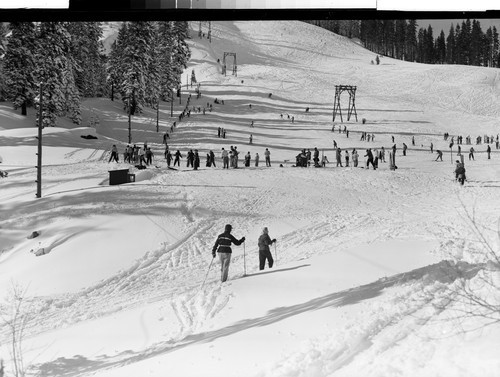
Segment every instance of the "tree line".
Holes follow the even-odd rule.
[[[158,22],[123,22],[109,55],[105,54],[102,41],[103,33],[102,24],[98,22],[14,22],[7,25],[0,23],[0,101],[11,101],[15,109],[21,109],[21,114],[26,115],[28,106],[37,108],[42,102],[42,125],[55,126],[58,117],[68,117],[76,124],[81,124],[81,98],[110,96],[113,101],[116,97],[123,101],[125,110],[133,114],[140,113],[144,107],[157,108],[159,101],[172,97],[171,92],[179,86],[182,71],[186,68],[191,54],[185,40],[189,38],[187,21],[162,21]]]
[[[500,67],[500,48],[498,31],[495,26],[491,26],[483,32],[479,21],[467,19],[456,25],[451,24],[447,36],[443,30],[435,38],[433,29],[431,25],[426,28],[418,27],[417,20],[409,20],[399,19],[395,20],[326,20],[307,21],[313,24],[350,38],[359,38],[364,47],[378,54],[406,61],[433,64],[458,64],[491,67]]]

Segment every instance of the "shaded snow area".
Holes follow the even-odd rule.
[[[435,376],[491,377],[500,375],[499,270],[493,255],[498,255],[498,219],[500,212],[500,156],[493,142],[491,159],[487,158],[485,143],[475,145],[476,136],[498,135],[500,110],[498,69],[476,67],[416,64],[382,57],[380,65],[370,63],[376,55],[345,38],[308,24],[293,21],[253,22],[212,22],[212,42],[198,37],[198,22],[191,23],[192,58],[183,76],[183,97],[173,105],[161,103],[158,133],[154,109],[132,118],[132,142],[142,145],[146,141],[155,153],[154,164],[141,171],[122,160],[128,136],[128,119],[119,100],[88,99],[83,102],[83,125],[78,128],[61,118],[57,127],[43,129],[42,198],[36,199],[36,130],[33,108],[25,119],[7,103],[0,104],[0,168],[10,174],[0,180],[0,297],[9,297],[15,285],[24,291],[20,314],[26,315],[21,350],[28,375],[117,377],[138,376],[268,377]],[[220,261],[211,257],[213,244],[228,222],[236,238],[246,237],[245,244],[234,246],[228,281],[220,283]],[[12,375],[12,342],[8,322],[13,309],[4,301],[0,335],[0,353],[7,375]],[[468,160],[469,145],[462,145],[468,177],[463,188],[454,180],[457,135],[472,136],[476,160]],[[336,85],[356,85],[356,115],[347,120],[348,93],[341,94],[343,124],[338,114],[332,131],[332,111]],[[277,242],[270,247],[276,264],[259,272],[257,240],[265,226]],[[325,168],[295,168],[295,156],[304,148],[316,148],[329,158]],[[341,149],[359,150],[360,166],[336,167],[333,139]],[[365,149],[386,147],[386,159],[377,170],[365,169]],[[163,155],[163,133],[170,133],[169,148],[183,154],[180,167],[169,169]],[[236,145],[240,152],[238,169],[222,169],[220,151]],[[136,175],[136,182],[109,186],[109,171],[124,168]],[[196,171],[185,166],[188,149],[199,150],[202,166]],[[237,76],[232,75],[232,58],[227,58],[227,75],[220,74],[224,51],[237,53]],[[201,98],[197,98],[194,86],[185,88],[193,69],[201,86]],[[396,171],[389,170],[389,149],[397,144]],[[120,149],[120,163],[108,162],[113,143]],[[205,155],[213,149],[218,167],[205,167]],[[190,116],[178,121],[190,93]],[[443,134],[447,132],[456,139],[452,155]],[[264,163],[264,149],[271,151],[271,168]],[[252,167],[244,167],[242,159],[250,151]],[[375,136],[373,141],[360,140],[363,131]],[[226,129],[226,139],[217,137],[218,126]],[[444,151],[443,161],[436,161],[436,148]],[[256,152],[261,158],[258,168],[253,164]],[[407,156],[402,155],[403,142],[408,146]],[[207,108],[204,115],[191,107]]]

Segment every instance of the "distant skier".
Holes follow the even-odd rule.
[[[180,168],[180,158],[182,158],[182,155],[180,151],[178,150],[177,150],[174,156],[175,156],[174,162],[173,166],[175,167],[177,164]]]
[[[473,147],[471,147],[469,153],[469,160],[472,160],[470,159],[474,160],[474,153],[475,151]]]
[[[200,159],[197,148],[195,150],[193,156],[193,169],[197,171],[200,166]]]
[[[366,167],[368,170],[370,163],[375,171],[376,170],[376,166],[374,164],[374,159],[373,154],[371,150],[372,149],[367,149],[364,157],[367,157]]]
[[[265,151],[266,152],[264,152],[266,164],[267,167],[271,167],[270,154],[270,152],[267,147]]]
[[[404,142],[403,145],[403,156],[406,156],[407,146]]]
[[[113,160],[118,163],[119,161],[118,153],[118,149],[117,149],[116,145],[113,145],[111,151],[111,155],[109,160],[108,163],[112,161],[110,160]]]
[[[213,245],[212,253],[213,259],[216,255],[216,252],[219,253],[221,264],[221,282],[225,282],[227,280],[232,251],[231,244],[240,245],[245,241],[245,236],[238,240],[231,234],[232,228],[231,224],[227,224],[223,233],[218,236],[214,246]]]
[[[431,141],[430,148],[430,152],[433,153],[433,144]]]
[[[439,156],[437,156],[435,161],[439,161],[437,160],[443,161],[442,157],[443,153],[441,150],[436,150],[436,151],[438,155]]]
[[[213,167],[216,167],[215,156],[214,152],[211,149],[210,152],[209,151],[211,165],[213,165]]]
[[[229,169],[229,155],[228,151],[223,148],[222,149],[221,155],[223,162],[223,169]]]
[[[261,235],[258,240],[259,254],[259,270],[264,270],[266,259],[268,262],[269,269],[273,267],[274,261],[269,247],[271,244],[276,242],[276,239],[271,239],[268,233],[268,228],[264,227]]]
[[[258,167],[259,163],[259,155],[257,152],[255,155],[255,167]]]
[[[491,152],[491,148],[489,144],[487,147],[487,151],[488,159],[490,159]]]
[[[341,152],[341,148],[337,148],[336,151],[336,166],[338,167],[340,167],[338,166],[343,167],[342,162]]]
[[[251,155],[249,151],[245,156],[244,159],[245,162],[244,163],[245,167],[250,167],[251,159]]]
[[[352,154],[353,166],[356,167],[358,166],[358,161],[359,155],[357,151],[355,150],[357,149],[353,149]]]
[[[346,165],[344,166],[349,167],[349,154],[348,150],[345,150],[345,163]]]

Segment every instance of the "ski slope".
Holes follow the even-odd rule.
[[[161,103],[159,129],[156,133],[156,110],[132,118],[132,143],[147,143],[155,151],[155,165],[140,171],[128,164],[108,162],[111,145],[118,145],[121,161],[128,134],[128,119],[119,100],[88,99],[83,102],[83,123],[80,128],[61,118],[57,127],[44,129],[42,198],[36,200],[36,134],[33,108],[25,119],[3,102],[0,106],[0,168],[10,173],[0,183],[0,297],[8,297],[14,282],[25,290],[24,310],[30,314],[23,338],[23,356],[30,375],[119,377],[128,376],[315,376],[498,376],[500,369],[498,354],[500,325],[487,325],[487,318],[461,315],[478,308],[451,297],[449,291],[460,284],[458,273],[495,303],[500,301],[498,291],[487,292],[486,280],[500,281],[499,271],[489,268],[487,246],[499,250],[498,234],[500,154],[494,147],[491,160],[486,159],[486,144],[476,145],[475,161],[465,160],[468,180],[463,188],[454,181],[454,161],[443,133],[475,137],[498,134],[499,93],[497,70],[491,68],[416,64],[382,57],[380,65],[370,64],[376,56],[350,40],[314,26],[296,21],[212,22],[212,42],[198,37],[198,22],[191,23],[191,60],[183,76],[183,97],[174,103],[174,117],[170,117],[170,103]],[[212,245],[229,222],[236,238],[246,237],[245,245],[234,247],[228,281],[221,284],[219,259],[211,260]],[[356,85],[356,116],[347,121],[347,92],[341,98],[344,123],[337,119],[332,133],[332,113],[335,85]],[[364,169],[366,148],[390,150],[393,135],[397,146],[396,172],[380,161],[378,170]],[[264,225],[278,242],[272,250],[277,265],[259,272],[257,240]],[[299,150],[316,147],[331,161],[323,168],[293,168]],[[178,125],[169,140],[170,149],[182,151],[181,167],[172,171],[164,161],[162,139],[175,120]],[[336,167],[333,140],[344,150],[358,149],[360,167]],[[108,186],[108,170],[128,168],[136,175],[136,183]],[[236,145],[240,152],[239,169],[221,169],[220,151]],[[8,327],[1,321],[0,355],[10,373]],[[177,119],[191,93],[190,108],[212,104],[214,110]],[[185,156],[188,149],[199,149],[202,167],[196,172],[186,166]],[[228,58],[228,75],[221,75],[223,52],[237,53],[237,76],[232,75],[232,60]],[[185,86],[194,69],[203,96],[197,100],[194,87]],[[205,167],[205,154],[215,151],[217,168]],[[375,135],[374,142],[360,141],[361,131]],[[270,149],[272,166],[265,167],[264,150]],[[242,158],[250,151],[252,167],[244,168]],[[442,163],[428,148],[444,150]],[[227,130],[226,139],[216,137],[219,126]],[[260,153],[260,166],[254,167],[254,154]],[[349,128],[349,136],[338,132],[339,126]],[[402,142],[409,146],[407,156],[402,156]],[[97,140],[81,139],[81,135],[97,135]],[[46,254],[38,257],[33,253],[43,248]],[[98,116],[100,124],[87,127]],[[27,238],[35,230],[40,237]]]

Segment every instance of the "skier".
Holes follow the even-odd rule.
[[[197,171],[200,165],[200,159],[197,148],[195,150],[193,156],[193,169]]]
[[[223,169],[229,169],[229,156],[228,151],[226,151],[223,147],[222,150],[221,155],[223,162]]]
[[[353,149],[352,154],[353,166],[356,167],[358,166],[358,158],[359,156],[357,151],[355,150],[357,149]]]
[[[253,139],[253,135],[251,134],[249,138],[249,144],[252,144]]]
[[[174,162],[173,166],[175,167],[177,164],[180,168],[180,158],[182,158],[182,155],[180,151],[178,150],[177,150],[174,156],[175,156]]]
[[[192,149],[190,149],[187,154],[187,163],[186,167],[195,167],[193,166],[194,158],[194,153]]]
[[[153,153],[150,148],[149,146],[145,152],[146,158],[146,165],[148,165],[152,164],[153,154]]]
[[[431,141],[430,148],[430,152],[433,153],[433,144]]]
[[[266,152],[264,152],[266,164],[267,167],[271,167],[270,154],[270,152],[267,147],[265,151]]]
[[[249,151],[245,156],[245,167],[250,167],[251,159],[251,155]]]
[[[274,261],[269,247],[271,244],[276,242],[276,239],[270,239],[268,232],[268,228],[264,227],[261,235],[258,240],[259,254],[259,270],[264,270],[266,259],[268,262],[269,269],[273,267]]]
[[[322,163],[321,161],[322,167],[326,167],[326,163],[329,163],[328,159],[326,155],[325,154],[322,158]]]
[[[407,145],[404,143],[403,144],[403,156],[406,156]]]
[[[491,149],[490,145],[487,146],[487,151],[488,159],[490,159]]]
[[[119,161],[118,153],[118,149],[117,149],[116,145],[113,145],[111,151],[111,155],[109,160],[108,163],[112,161],[110,160],[113,160],[118,163]]]
[[[341,148],[337,148],[336,151],[336,164],[337,168],[338,166],[343,167],[341,159]]]
[[[259,155],[257,152],[255,155],[255,167],[258,167],[259,163]]]
[[[170,166],[172,159],[172,155],[168,149],[166,155],[167,166],[170,167]]]
[[[349,154],[348,150],[345,150],[345,161],[346,167],[349,167]]]
[[[227,224],[223,233],[218,236],[214,246],[213,245],[212,254],[214,259],[216,255],[216,252],[219,253],[221,264],[221,282],[225,282],[227,280],[229,267],[232,253],[231,244],[240,245],[245,241],[245,236],[238,240],[231,234],[232,226],[229,224]]]
[[[374,164],[374,160],[373,155],[371,149],[367,149],[364,157],[367,157],[366,167],[368,170],[370,163],[375,171],[376,169],[376,168]]]
[[[216,167],[215,159],[215,155],[213,151],[211,149],[209,153],[210,155],[211,166],[212,164],[214,168],[215,167]]]
[[[470,159],[474,160],[474,149],[472,146],[470,149],[469,156],[469,160],[472,160]]]
[[[461,185],[463,185],[465,180],[466,180],[465,172],[465,168],[464,165],[457,160],[456,163],[455,176],[457,181],[459,181]]]
[[[442,161],[443,161],[442,156],[443,154],[441,150],[436,150],[436,151],[438,155],[435,161],[438,161],[438,159]]]

